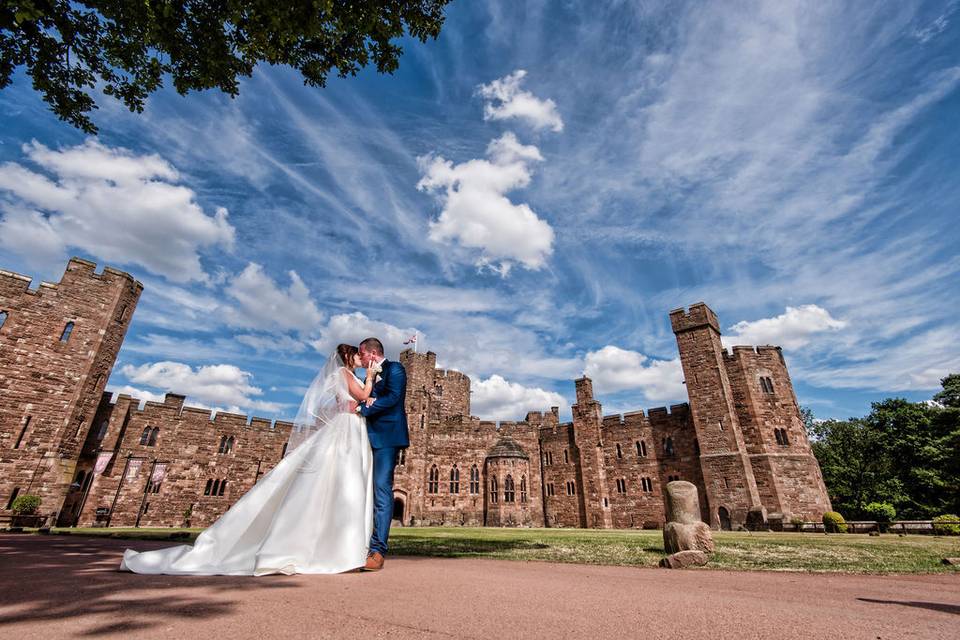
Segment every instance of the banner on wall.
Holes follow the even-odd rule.
[[[153,472],[151,476],[151,485],[158,485],[163,482],[164,478],[165,478],[167,465],[166,463],[159,463],[154,466]]]
[[[133,480],[137,477],[143,461],[142,459],[130,459],[128,463],[127,471],[125,479],[127,481]]]
[[[98,454],[94,469],[94,473],[97,475],[101,475],[108,465],[113,456],[113,452],[103,452]]]

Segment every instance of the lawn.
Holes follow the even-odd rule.
[[[745,533],[715,532],[716,550],[707,569],[866,573],[923,573],[956,572],[958,568],[942,565],[942,558],[960,556],[960,537],[882,535],[878,537],[854,534]],[[610,565],[655,566],[664,555],[661,531],[549,529],[438,528],[396,527],[391,530],[391,554],[458,558],[463,557]],[[170,539],[173,535],[181,541],[191,541],[202,529],[134,528],[96,529],[54,529],[53,533],[145,539]]]

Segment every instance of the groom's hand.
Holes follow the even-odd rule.
[[[365,402],[367,407],[369,407],[373,405],[376,400],[377,399],[373,397],[369,397]]]

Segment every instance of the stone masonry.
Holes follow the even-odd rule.
[[[572,422],[560,423],[558,407],[528,413],[524,421],[492,423],[470,416],[470,379],[460,372],[436,368],[436,354],[405,351],[399,356],[409,375],[406,401],[411,441],[396,470],[394,518],[406,525],[525,526],[612,528],[661,528],[665,522],[664,487],[672,480],[686,480],[697,486],[702,519],[715,528],[732,528],[771,514],[817,519],[831,507],[817,461],[813,457],[781,350],[777,347],[735,347],[731,355],[721,347],[718,318],[703,302],[671,313],[690,403],[605,417],[588,378],[577,379]],[[33,292],[24,276],[0,270],[0,507],[8,507],[16,494],[35,493],[43,499],[41,511],[64,526],[206,526],[213,522],[283,457],[290,423],[184,407],[184,395],[167,394],[163,402],[143,402],[122,394],[114,398],[103,391],[143,287],[129,275],[73,258],[59,284],[43,283]]]

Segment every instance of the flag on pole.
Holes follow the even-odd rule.
[[[405,345],[412,344],[414,348],[414,349],[416,353],[417,347],[417,334],[414,334],[407,340],[402,343]]]

